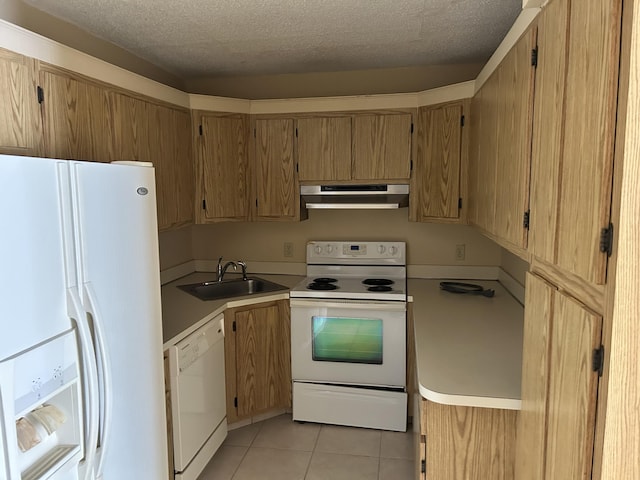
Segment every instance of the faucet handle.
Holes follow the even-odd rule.
[[[242,271],[242,279],[246,281],[247,279],[247,266],[246,262],[242,261],[243,260],[239,260],[235,263],[241,267]]]

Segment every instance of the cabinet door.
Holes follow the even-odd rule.
[[[111,141],[109,137],[110,124],[107,89],[74,75],[61,71],[47,69],[40,72],[40,84],[44,91],[43,111],[44,155],[48,157],[57,158],[106,162],[110,161],[110,149]]]
[[[256,218],[261,220],[276,219],[285,219],[294,220],[299,218],[299,191],[297,179],[295,173],[294,146],[294,119],[256,119],[255,152],[256,211]]]
[[[554,308],[550,355],[550,364],[546,459],[546,479],[557,479],[591,478],[597,393],[599,376],[592,368],[594,350],[600,346],[602,325],[602,318],[590,312],[568,296],[558,292]]]
[[[156,179],[158,203],[158,222],[159,230],[164,230],[192,222],[193,218],[194,198],[193,181],[193,164],[191,152],[191,122],[189,112],[158,105],[151,104],[149,112],[149,123],[152,142],[150,146],[151,157],[156,169]]]
[[[426,478],[436,480],[486,480],[510,480],[514,478],[514,469],[516,425],[516,411],[512,410],[445,405],[422,399],[426,413]]]
[[[544,480],[546,435],[547,401],[549,378],[549,352],[551,328],[551,318],[553,314],[553,302],[555,289],[538,277],[527,273],[526,279],[523,342],[522,377],[522,404],[518,419],[516,442],[516,466],[515,471],[517,480]]]
[[[601,345],[602,318],[594,314],[577,302],[536,276],[528,274],[525,304],[525,328],[523,352],[522,407],[518,424],[516,474],[518,480],[591,478],[597,392],[599,376],[592,368],[594,350]]]
[[[165,230],[172,227],[188,223],[193,220],[193,170],[191,154],[190,117],[188,112],[159,105],[120,93],[112,92],[109,97],[110,113],[113,122],[112,133],[111,158],[118,160],[134,160],[152,162],[155,168],[157,199],[158,223],[159,230]]]
[[[462,104],[458,103],[436,107],[423,107],[419,109],[418,116],[417,152],[413,182],[411,190],[412,196],[412,208],[418,209],[415,216],[417,220],[441,219],[455,219],[459,217],[460,178],[461,144],[462,127],[461,123],[462,113]]]
[[[298,176],[300,181],[316,181],[349,180],[351,176],[351,117],[316,117],[312,118],[297,119],[297,126]]]
[[[204,115],[199,119],[203,134],[199,136],[200,149],[199,168],[201,194],[203,202],[200,219],[201,223],[219,220],[246,220],[248,216],[247,146],[247,128],[246,117],[236,115],[230,116]]]
[[[614,139],[615,131],[622,0],[581,0],[571,2],[567,68],[567,84],[565,92],[564,140],[561,169],[561,187],[559,195],[557,264],[593,283],[605,283],[606,257],[599,250],[600,230],[608,226],[611,197]]]
[[[410,176],[411,148],[411,126],[412,122],[411,113],[403,114],[385,114],[357,115],[353,117],[353,162],[352,175],[353,179],[378,181],[393,180],[408,180]]]
[[[225,314],[227,328],[229,340],[234,345],[226,351],[233,350],[233,357],[226,371],[228,388],[228,416],[230,421],[255,415],[271,409],[291,407],[290,334],[288,301],[279,301],[228,310]],[[230,389],[236,393],[230,402]],[[229,376],[234,379],[229,382]]]
[[[496,161],[495,216],[493,233],[506,242],[520,248],[526,248],[527,231],[522,221],[529,204],[529,190],[534,71],[531,61],[531,53],[535,45],[536,28],[533,28],[526,32],[507,55],[498,69],[498,114],[496,127],[498,136]]]
[[[494,226],[496,203],[496,160],[497,150],[498,92],[498,73],[494,72],[492,76],[488,79],[474,97],[472,103],[471,128],[471,142],[469,176],[469,221],[489,234],[494,231]]]
[[[528,250],[536,256],[550,263],[556,263],[556,238],[563,123],[563,104],[566,74],[566,54],[569,0],[553,0],[543,10],[538,19],[538,64],[536,69],[531,169],[530,204],[530,228],[528,236]]]
[[[37,156],[41,135],[41,121],[37,97],[36,83],[35,60],[0,48],[0,153]]]

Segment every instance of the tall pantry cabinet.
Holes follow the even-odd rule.
[[[522,387],[522,409],[519,417],[516,451],[516,480],[551,480],[559,478],[591,478],[593,466],[598,460],[597,424],[596,412],[607,393],[600,394],[607,324],[604,305],[607,261],[611,245],[610,219],[621,26],[621,0],[552,0],[543,9],[537,20],[538,35],[533,57],[536,62],[531,159],[529,233],[527,249],[531,264],[526,287]]]

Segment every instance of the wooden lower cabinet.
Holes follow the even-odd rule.
[[[170,364],[168,350],[164,355],[164,370],[165,392],[166,417],[167,427],[168,466],[168,479],[173,479],[175,471],[174,464],[174,454],[172,409],[171,394],[170,371]]]
[[[230,423],[275,409],[291,407],[290,327],[290,313],[288,300],[275,301],[227,309],[225,313],[225,368],[227,391],[227,421]]]
[[[526,286],[524,335],[523,342],[522,406],[519,418],[516,455],[516,480],[566,480],[591,478],[594,442],[596,404],[599,381],[598,371],[594,371],[594,354],[601,345],[602,317],[592,312],[571,297],[536,275],[528,274]]]
[[[420,407],[420,440],[418,444],[419,454],[418,468],[419,478],[432,480],[513,480],[514,474],[516,423],[517,411],[498,409],[445,405],[429,401],[422,397]]]

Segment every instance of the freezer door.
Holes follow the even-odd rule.
[[[83,305],[88,314],[88,322],[95,340],[100,392],[100,423],[95,470],[96,478],[114,479],[123,478],[168,479],[166,423],[161,325],[160,285],[154,173],[152,167],[74,162],[70,165],[76,223],[76,249],[79,253],[78,282],[81,288]]]
[[[58,160],[0,155],[0,217],[4,226],[0,241],[0,314],[3,320],[3,333],[0,337],[0,360],[16,354],[72,328],[67,311],[67,287],[73,286],[76,279],[72,236],[68,163]]]

